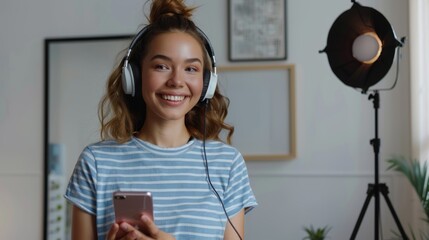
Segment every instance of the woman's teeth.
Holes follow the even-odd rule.
[[[173,101],[181,101],[186,97],[184,96],[180,96],[166,95],[162,95],[162,98],[166,100]]]

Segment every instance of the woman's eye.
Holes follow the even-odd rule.
[[[169,68],[167,66],[162,64],[159,64],[155,66],[155,69],[163,70],[167,70]]]
[[[192,72],[196,72],[199,70],[195,67],[189,67],[185,69],[187,70],[185,71]]]

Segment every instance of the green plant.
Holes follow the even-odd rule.
[[[319,228],[315,229],[312,225],[309,227],[304,227],[304,230],[307,234],[307,236],[302,239],[305,240],[323,240],[327,237],[327,233],[331,230],[331,227],[326,226],[322,228]]]
[[[426,161],[421,163],[417,160],[408,160],[402,156],[396,156],[398,157],[393,157],[387,160],[389,164],[388,170],[392,169],[397,172],[402,173],[409,181],[416,192],[419,198],[425,213],[426,217],[425,221],[429,224],[429,180],[428,165]],[[420,238],[428,240],[429,238],[429,233],[420,232]],[[412,231],[412,239],[417,239],[416,234]]]
[[[427,162],[420,163],[419,161],[415,160],[408,160],[403,157],[395,157],[388,159],[389,166],[387,170],[392,169],[405,175],[415,190],[420,200],[426,215],[426,219],[425,221],[429,223],[428,218],[429,220],[429,182],[428,169]]]

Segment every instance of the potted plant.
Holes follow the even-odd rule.
[[[397,156],[389,158],[387,161],[389,164],[388,170],[392,169],[397,172],[402,173],[409,181],[416,192],[419,198],[425,213],[426,218],[424,221],[429,224],[429,184],[428,165],[426,161],[422,163],[416,160],[408,160],[402,156]],[[429,240],[429,233],[421,232],[420,235],[420,239]],[[412,231],[412,239],[417,240],[416,234]]]
[[[312,225],[309,227],[304,227],[304,230],[307,234],[307,236],[302,239],[305,240],[323,240],[327,237],[327,233],[331,230],[331,227],[326,226],[322,228],[319,228],[315,229]]]

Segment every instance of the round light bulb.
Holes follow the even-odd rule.
[[[353,43],[352,50],[353,57],[357,59],[359,61],[366,64],[371,64],[375,62],[379,57],[381,53],[382,49],[382,43],[378,36],[373,32],[368,32],[359,36],[355,39]]]

